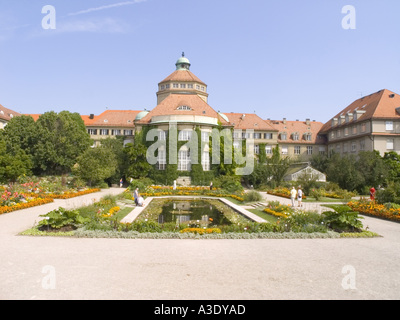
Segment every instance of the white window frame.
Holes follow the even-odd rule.
[[[386,121],[385,123],[386,131],[393,131],[393,121]]]

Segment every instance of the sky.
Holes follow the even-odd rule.
[[[355,100],[383,89],[388,89],[400,94],[400,24],[399,19],[400,1],[396,0],[275,0],[116,0],[112,1],[100,0],[0,0],[0,105],[24,114],[40,114],[50,111],[60,112],[66,110],[84,115],[101,113],[107,110],[150,110],[156,106],[157,84],[174,71],[176,61],[184,51],[191,64],[191,71],[208,85],[209,103],[217,112],[255,113],[264,119],[315,120],[324,123]],[[47,5],[53,6],[53,11],[45,10]]]

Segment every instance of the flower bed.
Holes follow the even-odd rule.
[[[400,209],[392,208],[388,208],[386,205],[378,204],[372,201],[350,201],[347,205],[353,210],[363,214],[369,215],[377,217],[400,222]]]
[[[267,190],[267,193],[273,195],[283,197],[290,199],[291,198],[290,193],[290,189],[282,187],[283,188],[278,188]],[[306,199],[306,197],[303,193],[302,198],[302,199]]]
[[[8,213],[11,212],[24,209],[29,208],[36,206],[38,206],[49,203],[55,201],[51,198],[34,198],[36,199],[29,200],[26,202],[17,203],[9,206],[7,205],[0,207],[0,214]]]
[[[242,202],[245,200],[242,196],[234,194],[227,194],[222,192],[219,189],[209,190],[209,187],[177,187],[174,191],[173,187],[155,186],[151,186],[146,188],[145,192],[139,192],[144,197],[155,197],[173,195],[205,196],[220,197],[229,197],[238,201]]]
[[[67,199],[71,198],[88,194],[101,191],[102,190],[98,188],[94,188],[92,189],[88,189],[80,191],[70,192],[72,191],[67,191],[60,194],[49,194],[48,196],[54,199]]]

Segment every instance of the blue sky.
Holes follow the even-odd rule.
[[[0,104],[21,113],[38,113],[67,110],[84,114],[99,114],[107,109],[122,109],[139,110],[155,108],[157,84],[175,70],[175,63],[183,50],[192,63],[191,71],[208,85],[209,103],[214,109],[223,112],[255,112],[263,118],[297,120],[309,119],[325,122],[356,99],[385,88],[400,94],[400,24],[399,20],[400,0],[329,0],[286,0],[278,1],[256,0],[237,1],[215,0],[84,0],[1,0],[0,5]],[[56,9],[56,30],[42,29],[42,7],[50,4]],[[348,15],[341,12],[344,5],[351,5],[355,8],[356,29],[343,29],[342,20]]]

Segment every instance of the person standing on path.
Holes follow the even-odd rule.
[[[300,185],[298,188],[297,194],[298,206],[298,207],[302,207],[302,199],[303,193]]]
[[[297,193],[297,192],[294,186],[293,186],[290,192],[292,207],[295,207],[295,201]]]
[[[134,200],[136,205],[138,205],[139,192],[137,191],[140,189],[136,188],[134,192]]]

